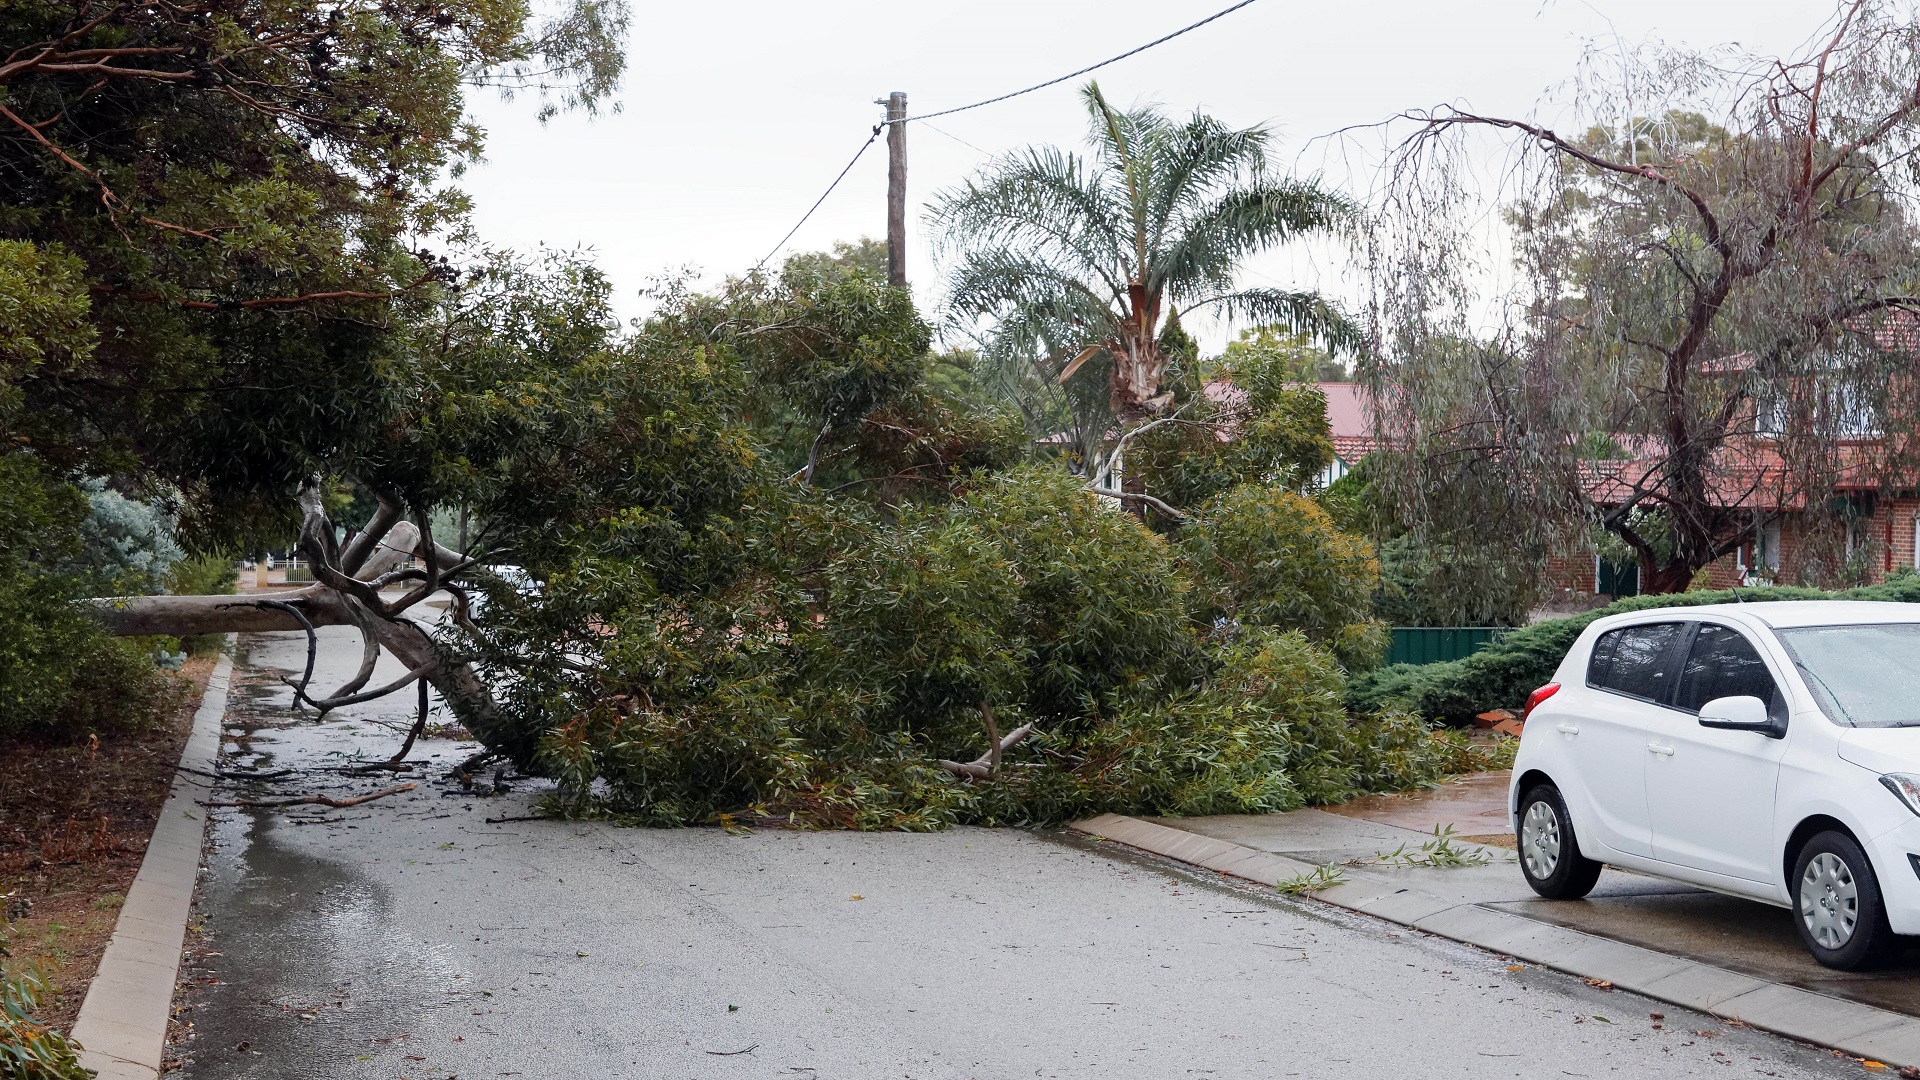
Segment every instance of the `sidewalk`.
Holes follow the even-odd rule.
[[[1914,1037],[1908,1057],[1920,1059],[1920,1024],[1904,1018],[1920,1016],[1920,959],[1913,950],[1889,970],[1861,973],[1832,972],[1813,961],[1799,941],[1787,910],[1608,868],[1591,896],[1581,901],[1543,901],[1527,887],[1517,865],[1504,809],[1506,772],[1462,777],[1432,792],[1367,797],[1339,806],[1273,815],[1162,819],[1097,818],[1075,828],[1215,869],[1246,876],[1279,875],[1280,861],[1260,863],[1258,875],[1239,871],[1252,851],[1284,858],[1294,872],[1314,866],[1337,865],[1351,884],[1313,893],[1323,900],[1506,952],[1521,951],[1426,923],[1439,918],[1493,927],[1484,916],[1516,916],[1542,929],[1551,926],[1634,947],[1612,958],[1653,978],[1662,958],[1670,958],[1748,995],[1756,985],[1804,991],[1793,1008],[1817,1011],[1822,998],[1872,1007],[1839,1009],[1846,1027],[1873,1024]],[[1456,867],[1409,866],[1380,858],[1403,847],[1411,853],[1432,840],[1436,826],[1482,840],[1486,846],[1456,842],[1455,847],[1485,853],[1487,863]],[[1821,1038],[1818,1030],[1793,1030],[1750,1017],[1756,1023],[1828,1045],[1845,1045],[1842,1037]],[[1566,936],[1536,959],[1578,974],[1593,975],[1548,957],[1557,949],[1578,947],[1576,938]],[[1237,856],[1222,845],[1183,843],[1181,835],[1234,844]],[[1541,938],[1504,923],[1505,939]],[[1886,1054],[1900,1065],[1920,1063]]]

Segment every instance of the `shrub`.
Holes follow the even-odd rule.
[[[172,566],[166,591],[175,595],[226,595],[235,593],[239,572],[231,556],[216,552],[185,557]],[[190,655],[202,655],[218,651],[226,635],[207,634],[183,639],[182,648]]]
[[[1209,501],[1182,532],[1179,543],[1181,558],[1195,578],[1194,611],[1200,621],[1296,629],[1332,651],[1351,670],[1365,669],[1377,663],[1386,643],[1385,628],[1372,617],[1371,598],[1379,583],[1379,568],[1366,541],[1338,529],[1326,512],[1310,498],[1276,488],[1243,484]]]
[[[89,592],[82,577],[51,568],[71,564],[83,550],[88,501],[77,488],[52,479],[32,456],[17,453],[0,455],[0,734],[43,733],[67,736],[144,724],[173,703],[176,684],[157,671],[141,641],[114,639],[75,603]]]
[[[1427,717],[1454,723],[1468,723],[1476,714],[1495,708],[1518,708],[1532,690],[1547,682],[1585,626],[1606,615],[1658,607],[1730,603],[1740,599],[1753,603],[1827,599],[1920,602],[1920,577],[1905,577],[1878,585],[1836,592],[1784,587],[1739,592],[1724,590],[1626,598],[1602,608],[1567,618],[1546,621],[1513,631],[1462,660],[1430,665],[1397,665],[1361,675],[1350,681],[1346,696],[1347,707],[1363,712],[1404,707]]]

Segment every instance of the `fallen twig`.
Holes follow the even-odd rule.
[[[513,822],[542,821],[547,819],[537,816],[503,816],[501,817],[491,817],[482,819],[486,823],[495,824]]]
[[[299,805],[320,805],[336,808],[346,808],[415,789],[418,785],[413,782],[365,795],[346,799],[339,799],[318,795],[276,800],[203,801],[200,805],[210,808],[278,808]]]
[[[208,771],[181,765],[179,770],[211,779],[228,780],[247,780],[268,781],[284,779],[294,774],[294,769],[283,769],[264,772],[224,770]]]
[[[758,1044],[754,1044],[740,1050],[732,1051],[713,1051],[709,1050],[704,1052],[710,1055],[717,1056],[734,1056],[751,1053],[758,1048]]]

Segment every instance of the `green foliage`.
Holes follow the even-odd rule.
[[[830,251],[805,252],[790,256],[782,266],[787,276],[831,280],[853,276],[862,276],[883,284],[887,277],[887,247],[885,242],[863,236],[854,242],[839,241],[834,243]]]
[[[1545,552],[1525,549],[1502,530],[1488,528],[1483,521],[1457,527],[1433,526],[1410,533],[1378,479],[1379,457],[1370,454],[1318,495],[1318,500],[1341,529],[1377,538],[1382,582],[1373,602],[1379,618],[1390,626],[1515,626],[1524,624],[1540,597]]]
[[[1203,643],[1186,617],[1187,580],[1165,541],[1056,471],[1029,468],[994,476],[946,507],[903,510],[893,522],[790,508],[787,523],[833,544],[789,606],[748,611],[689,597],[598,616],[621,629],[597,654],[604,690],[541,741],[541,760],[563,781],[556,808],[655,824],[709,821],[748,811],[814,825],[931,829],[956,822],[1056,822],[1108,810],[1173,814],[1267,812],[1435,782],[1459,754],[1404,712],[1353,721],[1341,706],[1342,672],[1332,656],[1298,632],[1251,626],[1216,646]],[[1003,735],[1024,724],[1035,725],[991,779],[961,780],[931,766],[934,759],[971,760],[987,746],[989,725]]]
[[[1194,603],[1195,616],[1204,622],[1295,628],[1332,650],[1350,669],[1359,670],[1376,664],[1387,643],[1385,630],[1373,617],[1371,599],[1379,581],[1379,569],[1368,543],[1336,528],[1328,514],[1306,496],[1270,487],[1242,485],[1204,504],[1178,540],[1182,558],[1200,584]]]
[[[962,499],[954,514],[971,522],[1005,553],[1018,589],[1016,613],[1028,670],[1023,700],[1036,716],[1056,720],[1083,714],[1109,693],[1132,684],[1176,677],[1193,669],[1193,644],[1183,618],[1187,580],[1177,571],[1169,545],[1133,519],[1099,503],[1077,480],[1055,469],[1035,466],[995,475]]]
[[[1484,864],[1492,860],[1493,854],[1485,847],[1460,847],[1452,825],[1434,826],[1432,839],[1411,850],[1403,843],[1392,852],[1384,852],[1376,855],[1374,861],[1413,868],[1453,868]]]
[[[1139,476],[1146,489],[1178,507],[1193,507],[1239,484],[1263,484],[1305,492],[1334,459],[1324,395],[1317,387],[1300,381],[1290,353],[1249,349],[1227,359],[1214,373],[1215,395],[1198,396],[1176,414],[1176,419],[1138,435],[1129,449],[1126,466],[1129,476]]]
[[[45,369],[49,373],[61,373],[87,358],[95,345],[96,333],[87,321],[89,306],[82,263],[57,243],[42,247],[23,240],[0,239],[0,378],[0,430],[10,431],[23,398],[19,381],[34,369]]]
[[[0,155],[6,195],[0,209],[0,413],[7,447],[28,443],[52,466],[148,489],[157,479],[178,490],[189,530],[208,543],[284,534],[287,493],[306,477],[331,470],[387,430],[401,395],[394,376],[407,368],[406,309],[457,282],[447,259],[415,247],[421,236],[467,245],[467,198],[447,183],[482,154],[482,131],[467,118],[466,88],[478,85],[537,94],[544,111],[606,102],[624,65],[625,0],[569,0],[535,10],[519,0],[461,0],[425,5],[303,0],[177,7],[37,0],[0,5],[0,53],[36,58],[0,71],[0,94],[10,111]]]
[[[1275,883],[1276,890],[1290,896],[1308,895],[1347,883],[1348,879],[1340,868],[1332,863],[1315,867],[1312,871],[1291,876]]]
[[[1683,607],[1744,601],[1755,603],[1834,599],[1920,603],[1920,578],[1910,577],[1834,593],[1792,586],[1742,591],[1737,598],[1732,590],[1697,591],[1674,595],[1630,597],[1593,611],[1519,628],[1461,660],[1429,665],[1397,665],[1360,675],[1348,685],[1346,704],[1357,710],[1404,708],[1435,719],[1464,724],[1481,712],[1500,707],[1517,709],[1532,690],[1547,682],[1585,626],[1606,615],[1668,606]]]
[[[95,1073],[81,1066],[76,1055],[79,1048],[64,1035],[34,1022],[33,1017],[44,988],[39,978],[29,971],[0,974],[0,1080],[91,1080]],[[0,941],[0,959],[7,955],[4,943]]]
[[[129,498],[107,486],[102,479],[90,479],[80,485],[90,508],[81,525],[81,546],[75,558],[62,570],[87,582],[95,595],[130,595],[158,593],[164,589],[176,564],[185,556],[175,540],[176,517],[164,504]]]
[[[1340,229],[1355,211],[1349,202],[1309,181],[1275,176],[1267,167],[1268,130],[1259,127],[1235,130],[1202,113],[1179,119],[1150,106],[1120,111],[1091,83],[1084,91],[1092,152],[1085,156],[1052,147],[1032,147],[994,161],[977,177],[936,197],[931,214],[942,250],[957,256],[946,280],[952,308],[963,321],[981,320],[989,331],[981,355],[1042,438],[1063,434],[1057,423],[1067,414],[1070,451],[1099,473],[1108,434],[1161,411],[1191,369],[1189,343],[1178,320],[1198,310],[1282,327],[1348,347],[1357,346],[1358,333],[1335,307],[1311,292],[1235,287],[1244,260],[1295,238]],[[1062,386],[1061,376],[1076,359],[1078,365]]]
[[[1453,541],[1402,534],[1380,546],[1381,587],[1375,602],[1379,618],[1390,626],[1523,626],[1539,597],[1541,576],[1530,566],[1517,566],[1497,548],[1475,543],[1471,537]]]
[[[0,734],[43,733],[62,737],[145,724],[175,701],[176,686],[158,672],[140,642],[113,638],[74,604],[97,578],[71,571],[87,543],[88,494],[54,479],[31,455],[19,452],[0,455]]]

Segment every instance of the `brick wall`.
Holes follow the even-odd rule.
[[[1591,595],[1597,589],[1595,557],[1590,551],[1579,555],[1569,556],[1556,555],[1549,559],[1546,576],[1554,595],[1568,592]]]

